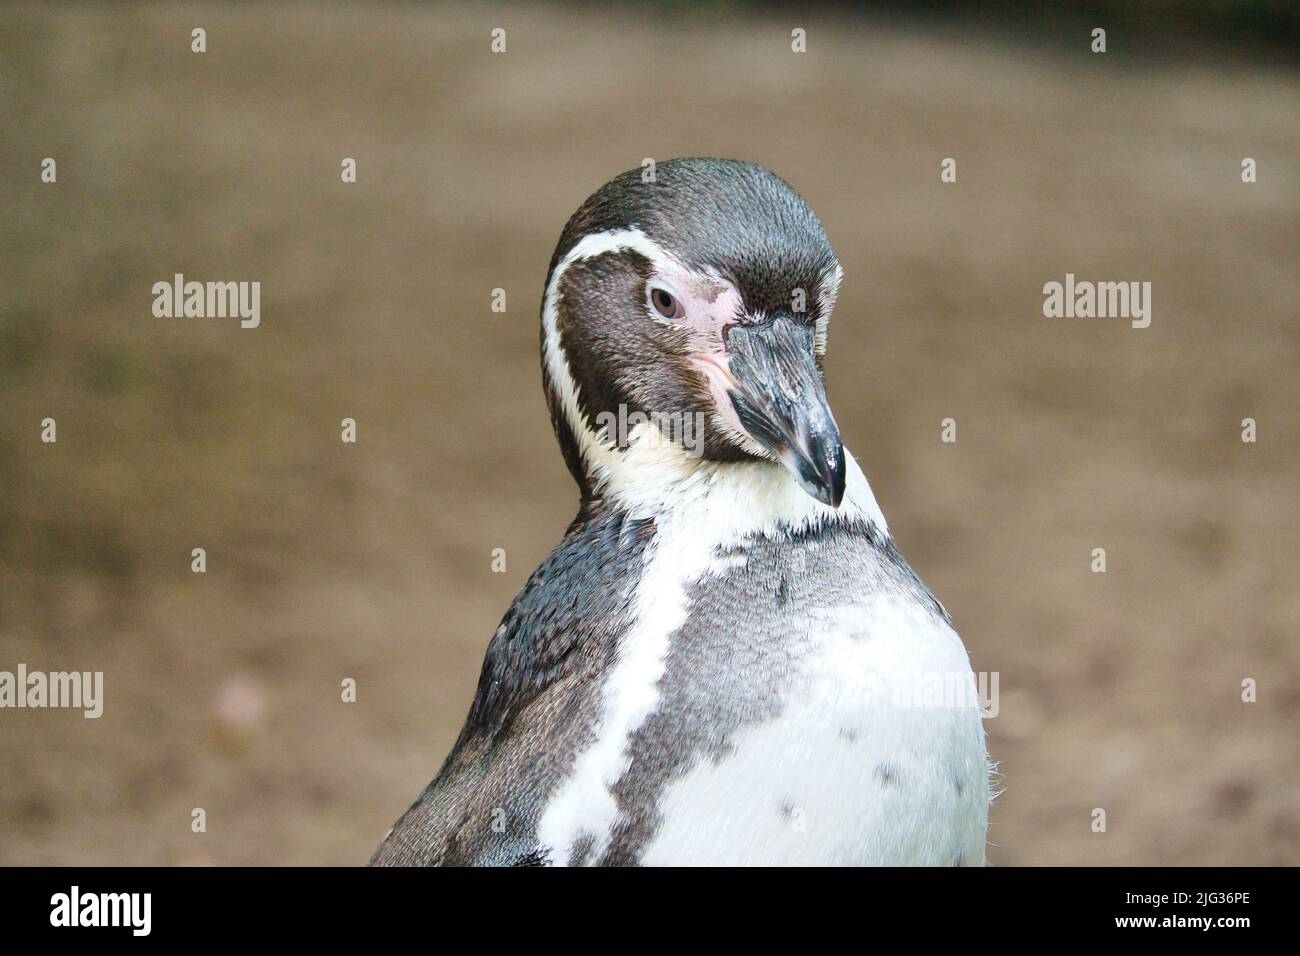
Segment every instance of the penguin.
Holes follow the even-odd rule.
[[[374,851],[371,865],[717,865],[984,865],[990,789],[985,737],[969,658],[948,613],[902,558],[861,467],[843,446],[821,369],[842,271],[819,219],[792,187],[760,165],[691,157],[662,163],[650,182],[634,169],[601,186],[569,219],[553,254],[541,304],[541,358],[545,395],[562,454],[580,490],[580,509],[561,542],[528,579],[491,639],[466,723],[439,773]]]

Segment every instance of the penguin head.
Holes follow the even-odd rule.
[[[553,256],[542,305],[542,365],[551,416],[568,464],[585,495],[593,495],[613,472],[679,468],[690,463],[763,462],[785,468],[809,495],[837,509],[845,489],[845,452],[826,395],[822,369],[828,326],[842,272],[818,218],[789,185],[761,166],[718,159],[678,159],[621,174],[589,197],[567,223]]]

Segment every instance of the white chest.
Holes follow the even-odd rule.
[[[743,730],[725,759],[702,761],[669,787],[660,806],[663,824],[642,859],[646,864],[687,865],[982,865],[988,796],[984,737],[967,656],[955,632],[924,609],[898,599],[882,598],[870,604],[835,611],[816,627],[801,675],[778,718]]]

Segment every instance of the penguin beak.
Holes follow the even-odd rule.
[[[841,437],[827,400],[823,376],[815,357],[813,328],[784,311],[761,323],[730,326],[725,333],[730,379],[727,393],[745,430],[796,476],[805,491],[820,502],[838,509],[845,490],[845,458]]]

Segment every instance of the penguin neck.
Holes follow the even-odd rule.
[[[711,534],[721,542],[756,535],[772,537],[798,533],[821,526],[871,526],[881,537],[889,537],[888,526],[865,476],[853,456],[846,451],[846,492],[838,509],[816,501],[801,488],[796,478],[777,462],[762,460],[716,461],[694,456],[681,446],[657,435],[636,435],[624,450],[597,443],[584,443],[584,511],[593,505],[625,512],[631,518],[678,524],[697,522],[702,534]]]

